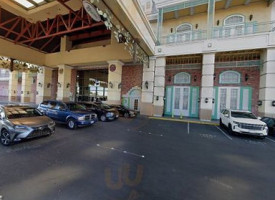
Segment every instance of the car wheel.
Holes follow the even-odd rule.
[[[3,129],[5,130],[2,130],[1,135],[1,143],[5,146],[9,146],[12,142],[10,134],[7,130]]]
[[[124,117],[127,118],[129,118],[129,113],[124,113]]]
[[[224,126],[221,119],[220,118],[219,125],[222,129]]]
[[[75,129],[77,127],[76,122],[74,119],[68,119],[67,124],[68,128],[71,129]]]
[[[229,133],[231,135],[235,134],[234,133],[232,129],[232,127],[230,123],[228,127]]]
[[[100,120],[104,122],[106,121],[106,117],[103,113],[103,115],[101,115]]]

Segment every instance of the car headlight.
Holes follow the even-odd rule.
[[[55,126],[55,122],[53,121],[52,120],[49,124],[50,128],[51,127]]]
[[[268,129],[267,125],[264,125],[263,128],[263,130],[268,130]]]
[[[25,132],[29,130],[26,126],[20,126],[16,125],[15,127],[14,125],[14,130],[17,132]]]
[[[234,121],[233,120],[233,124],[237,125],[239,127],[241,123]]]
[[[82,117],[78,117],[79,122],[80,121],[84,121],[85,120],[85,116],[80,116]]]
[[[111,112],[107,112],[106,115],[106,117],[111,117],[115,114]]]

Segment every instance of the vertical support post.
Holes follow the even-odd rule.
[[[72,100],[71,99],[71,95],[72,95],[70,90],[71,84],[71,71],[72,71],[71,67],[64,65],[59,65],[58,68],[59,68],[58,77],[58,87],[57,96],[57,100],[66,101]]]
[[[36,104],[38,104],[44,101],[44,100],[48,100],[52,99],[51,92],[51,88],[53,87],[52,82],[52,69],[47,68],[43,67],[41,71],[37,74],[36,96]]]
[[[157,44],[160,45],[161,43],[162,32],[163,20],[163,8],[160,8],[158,12],[157,27]]]
[[[26,103],[30,102],[31,91],[32,77],[30,72],[23,72],[22,75],[22,90],[21,99],[21,103]]]
[[[17,101],[17,93],[18,79],[18,75],[19,75],[18,71],[12,71],[11,73],[10,71],[9,82],[9,96],[8,98],[9,102]]]
[[[215,11],[215,1],[217,0],[208,0],[208,11],[207,26],[207,39],[211,39],[212,38],[212,34],[214,25]]]

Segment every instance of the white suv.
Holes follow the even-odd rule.
[[[248,111],[236,110],[230,110],[226,109],[221,112],[220,117],[220,126],[222,127],[224,126],[228,128],[230,133],[232,134],[233,133],[251,135],[258,136],[262,138],[266,137],[268,133],[268,128],[266,124],[258,119],[254,114]]]

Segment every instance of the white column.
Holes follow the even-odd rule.
[[[154,107],[154,116],[162,116],[163,114],[164,103],[165,89],[165,69],[166,61],[165,57],[160,57],[156,59],[156,61],[154,83],[154,99],[153,103]]]
[[[266,49],[263,54],[263,60],[264,62],[260,72],[260,83],[259,100],[262,101],[262,105],[258,107],[260,116],[264,116],[275,117],[275,106],[271,106],[273,101],[275,102],[275,55],[275,48],[269,48],[271,49]]]
[[[21,99],[21,103],[26,103],[30,102],[30,97],[32,92],[31,90],[31,86],[33,78],[32,77],[30,72],[23,72],[22,75],[22,84]]]
[[[143,65],[143,73],[142,90],[141,103],[141,107],[140,111],[141,115],[143,115],[152,116],[154,112],[153,109],[154,90],[154,76],[155,72],[156,58],[154,57],[150,57],[149,62],[149,64],[147,63]]]
[[[18,71],[12,71],[14,72],[10,72],[9,79],[9,95],[8,100],[11,102],[17,101],[17,93],[18,87],[17,89],[18,85],[18,73],[19,75]]]
[[[37,76],[36,91],[37,89],[36,98],[36,104],[38,104],[44,101],[44,100],[48,100],[52,99],[51,95],[52,81],[52,69],[46,68],[44,66],[40,72],[38,72]]]
[[[116,60],[114,61],[108,61],[109,66],[108,69],[109,70],[108,75],[108,98],[107,102],[110,104],[115,104],[120,105],[121,103],[121,89],[122,71],[122,66],[125,64],[120,61]]]
[[[65,101],[69,101],[71,96],[70,88],[71,80],[71,71],[72,71],[71,67],[64,65],[59,65],[58,68],[58,72],[57,95],[57,100]]]
[[[202,76],[200,105],[200,120],[211,121],[212,111],[213,88],[214,80],[213,82],[214,73],[215,55],[214,53],[210,53],[208,54],[204,54],[203,57]]]

